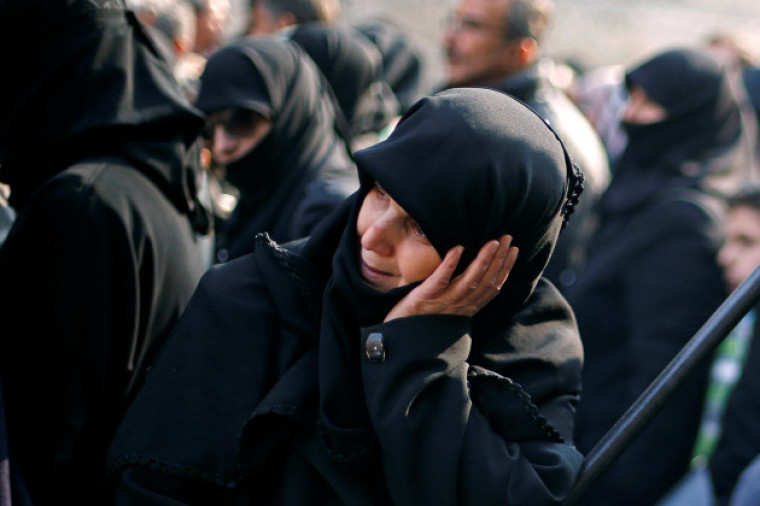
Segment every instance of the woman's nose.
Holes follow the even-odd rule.
[[[390,208],[377,217],[363,235],[361,241],[363,247],[380,255],[387,256],[393,253],[397,239],[397,231],[395,230],[397,219]]]
[[[629,99],[628,103],[626,105],[623,110],[622,115],[622,120],[626,122],[633,122],[635,119],[638,107],[639,107],[638,103],[634,101]]]
[[[215,158],[217,158],[220,162],[224,163],[229,156],[234,152],[237,146],[237,143],[234,137],[228,134],[222,127],[217,125],[215,128],[213,136],[213,143],[212,150]]]

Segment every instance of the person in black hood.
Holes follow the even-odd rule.
[[[383,63],[382,56],[373,44],[361,33],[349,26],[318,23],[297,24],[290,30],[285,32],[289,38],[299,44],[314,62],[323,74],[339,105],[337,112],[345,123],[350,135],[352,150],[360,149],[380,140],[379,135],[385,128],[392,128],[399,116],[399,106],[395,95],[383,76]]]
[[[356,153],[362,186],[306,240],[279,246],[262,234],[254,253],[209,271],[149,379],[124,420],[108,453],[116,504],[232,504],[367,504],[434,505],[472,504],[539,505],[560,503],[572,487],[583,458],[572,445],[574,409],[581,387],[582,348],[570,307],[551,284],[540,278],[561,229],[578,198],[583,179],[558,138],[532,111],[504,93],[481,89],[450,90],[422,100],[410,109],[388,139]]]
[[[277,36],[262,36],[241,40],[224,47],[210,57],[201,78],[201,85],[196,104],[208,117],[213,158],[225,167],[224,179],[239,190],[240,197],[236,207],[227,220],[219,225],[217,236],[217,260],[228,261],[253,250],[256,233],[268,232],[274,240],[285,242],[308,235],[320,220],[358,187],[355,164],[335,113],[336,106],[332,97],[321,83],[318,69],[298,45]]]
[[[591,240],[588,262],[567,296],[576,313],[586,352],[583,399],[579,407],[576,435],[579,447],[588,452],[709,317],[727,295],[716,257],[722,243],[723,198],[743,185],[751,166],[745,163],[741,115],[724,68],[705,52],[676,48],[656,55],[626,73],[630,99],[622,118],[629,141],[613,172],[614,176],[599,205],[600,227]],[[709,366],[706,362],[585,496],[583,504],[608,504],[612,497],[620,505],[654,504],[688,469],[700,419]]]
[[[403,114],[412,105],[432,91],[433,86],[430,80],[428,64],[422,50],[400,26],[392,20],[382,16],[374,16],[360,19],[351,25],[370,40],[377,48],[382,57],[383,77],[395,94],[399,105],[399,114]]]
[[[19,214],[0,252],[0,322],[0,367],[12,459],[16,459],[35,504],[96,504],[101,485],[105,451],[119,419],[156,352],[177,321],[204,270],[201,239],[213,226],[197,195],[203,117],[186,101],[152,40],[120,1],[77,0],[54,2],[8,0],[0,3],[0,26],[5,45],[16,49],[9,53],[0,106],[0,181],[10,186],[10,203]],[[34,45],[19,45],[15,38],[19,31],[34,39]]]

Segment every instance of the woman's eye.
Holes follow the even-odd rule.
[[[417,222],[412,222],[411,227],[412,231],[416,237],[421,238],[427,240],[427,238],[425,234]]]
[[[389,197],[386,191],[377,183],[375,183],[374,188],[378,193],[379,196],[384,199]]]

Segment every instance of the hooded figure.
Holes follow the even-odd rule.
[[[368,135],[377,135],[390,124],[398,119],[399,111],[398,101],[389,85],[384,81],[382,56],[373,44],[361,33],[348,26],[331,25],[319,23],[308,23],[295,26],[290,35],[291,40],[299,44],[316,64],[326,79],[336,99],[352,140],[352,147],[362,142],[356,138]]]
[[[690,49],[665,51],[626,73],[626,81],[632,97],[623,117],[629,142],[616,167],[613,178],[598,207],[600,223],[590,245],[588,262],[568,296],[577,316],[586,351],[583,400],[580,406],[576,436],[580,447],[588,452],[704,323],[727,295],[716,257],[722,241],[723,192],[733,192],[743,180],[745,168],[741,116],[724,70],[711,56]],[[708,370],[707,362],[610,468],[587,493],[583,504],[608,504],[610,496],[620,505],[654,504],[688,468],[701,415]]]
[[[35,504],[57,504],[63,499],[75,504],[96,504],[95,493],[101,486],[105,451],[118,421],[156,351],[178,319],[203,272],[201,235],[210,231],[209,215],[196,197],[203,119],[184,99],[153,42],[119,1],[75,0],[57,3],[11,0],[0,4],[0,23],[6,47],[14,47],[5,62],[15,70],[4,77],[0,111],[0,180],[11,187],[10,203],[19,214],[0,252],[0,321],[0,364],[11,456],[16,459]],[[19,30],[33,38],[35,44],[19,46],[11,40]]]
[[[318,69],[296,44],[275,36],[263,36],[242,40],[221,49],[209,58],[201,79],[201,85],[196,105],[208,115],[225,110],[248,110],[263,118],[271,124],[271,128],[263,139],[237,159],[224,163],[226,180],[240,191],[240,197],[237,206],[226,222],[219,226],[217,256],[220,260],[232,259],[252,251],[256,233],[268,232],[274,240],[285,242],[308,235],[319,221],[358,187],[356,171],[349,148],[336,120],[334,101],[322,85]],[[217,136],[215,132],[212,150],[218,154]]]
[[[577,200],[580,177],[555,134],[531,110],[505,94],[485,89],[456,89],[422,100],[411,108],[388,139],[356,154],[362,186],[306,240],[280,246],[261,235],[254,253],[210,271],[201,282],[190,308],[115,437],[109,456],[117,504],[188,504],[377,504],[422,505],[485,504],[560,504],[573,484],[583,458],[572,445],[574,409],[579,396],[582,349],[571,309],[555,288],[540,277],[564,221]]]
[[[433,89],[427,70],[425,58],[421,49],[414,44],[405,31],[391,20],[381,17],[363,19],[354,24],[354,28],[367,37],[377,48],[382,56],[383,77],[393,91],[399,103],[399,114],[401,114]]]

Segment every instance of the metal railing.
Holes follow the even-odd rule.
[[[577,482],[565,502],[565,506],[575,505],[592,485],[612,464],[665,404],[699,364],[709,356],[728,334],[760,299],[760,267],[758,267],[719,307],[706,322],[592,449],[586,456]]]

